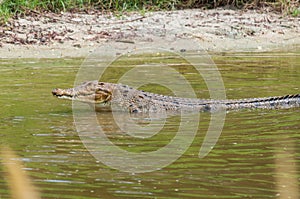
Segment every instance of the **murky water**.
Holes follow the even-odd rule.
[[[207,130],[210,119],[210,113],[202,113],[198,131],[191,145],[183,155],[173,163],[166,167],[159,170],[147,173],[121,172],[106,165],[93,157],[85,147],[74,126],[71,102],[55,99],[51,94],[51,90],[56,87],[72,87],[77,72],[82,60],[78,59],[53,60],[49,59],[35,60],[1,60],[0,61],[0,103],[1,107],[0,122],[0,145],[10,146],[22,160],[35,186],[39,188],[43,198],[201,198],[205,199],[212,198],[300,198],[300,133],[300,109],[272,110],[260,110],[229,112],[226,116],[225,125],[216,145],[206,157],[199,159],[198,154]],[[214,60],[220,70],[225,85],[227,97],[234,98],[261,97],[300,93],[300,52],[288,53],[231,54],[215,55]],[[175,135],[180,117],[173,116],[168,120],[164,129],[159,133],[150,138],[142,139],[135,138],[131,139],[129,135],[123,133],[114,123],[113,113],[107,112],[96,113],[99,122],[104,128],[109,139],[122,149],[137,153],[153,151],[165,146]],[[194,81],[191,76],[192,83],[198,97],[208,97],[209,93],[200,81]],[[10,198],[5,178],[0,178],[0,198]],[[1,165],[0,175],[4,176]],[[121,67],[117,71],[128,70]],[[157,92],[167,93],[166,89]],[[114,70],[112,74],[118,73]],[[192,73],[185,73],[192,76]]]

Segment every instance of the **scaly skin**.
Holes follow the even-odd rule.
[[[88,81],[74,88],[64,89],[55,89],[51,92],[55,97],[80,101],[92,104],[103,104],[110,103],[118,106],[119,107],[132,113],[143,113],[167,111],[175,112],[182,111],[211,111],[213,112],[221,109],[224,110],[253,109],[257,108],[266,109],[275,109],[300,107],[300,94],[282,96],[278,97],[257,98],[253,98],[233,100],[221,100],[199,99],[183,98],[161,95],[137,90],[126,85],[109,83],[94,81]]]

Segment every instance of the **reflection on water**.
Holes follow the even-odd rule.
[[[172,164],[159,170],[148,173],[127,173],[112,169],[93,157],[87,150],[79,137],[74,125],[71,102],[58,100],[51,96],[51,90],[56,87],[72,87],[73,81],[82,60],[0,60],[0,103],[1,107],[0,124],[1,145],[8,145],[14,150],[24,163],[26,172],[30,175],[34,185],[39,188],[43,198],[190,198],[300,198],[299,183],[300,150],[299,140],[300,136],[299,109],[277,110],[262,110],[229,112],[226,117],[225,126],[215,147],[206,157],[199,159],[198,154],[210,121],[210,114],[201,112],[198,132],[189,149],[177,160]],[[299,93],[300,77],[300,58],[299,53],[253,54],[234,54],[215,56],[215,60],[221,72],[225,85],[228,98],[259,97]],[[154,151],[167,144],[176,134],[179,118],[175,116],[167,119],[162,131],[152,136],[141,138],[124,133],[115,123],[111,112],[99,112],[96,116],[110,141],[122,149],[135,153]],[[193,73],[187,73],[198,96],[209,96],[206,86],[192,78]],[[6,181],[1,177],[0,184],[0,198],[9,198]],[[3,168],[0,167],[0,175],[4,177]]]

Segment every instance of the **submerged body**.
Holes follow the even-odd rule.
[[[245,109],[254,109],[258,108],[265,109],[276,109],[300,107],[300,94],[280,96],[280,97],[253,98],[233,100],[224,100],[202,99],[182,98],[170,96],[166,96],[143,91],[132,88],[126,85],[102,82],[94,81],[86,82],[74,88],[64,89],[55,89],[51,92],[55,97],[80,101],[93,104],[103,104],[110,103],[119,107],[132,113],[142,113],[168,111],[174,112],[185,111],[216,111],[220,109],[232,110]]]

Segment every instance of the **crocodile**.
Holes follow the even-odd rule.
[[[300,94],[271,97],[238,99],[226,99],[222,100],[190,98],[183,98],[171,96],[167,96],[143,91],[132,88],[127,85],[102,82],[92,81],[85,82],[78,86],[73,88],[63,89],[57,88],[52,90],[52,94],[56,97],[64,99],[74,100],[88,103],[93,105],[96,104],[113,104],[122,109],[130,112],[131,113],[144,113],[166,111],[171,111],[173,112],[186,111],[213,112],[221,109],[224,110],[255,109],[278,109],[300,107]]]

